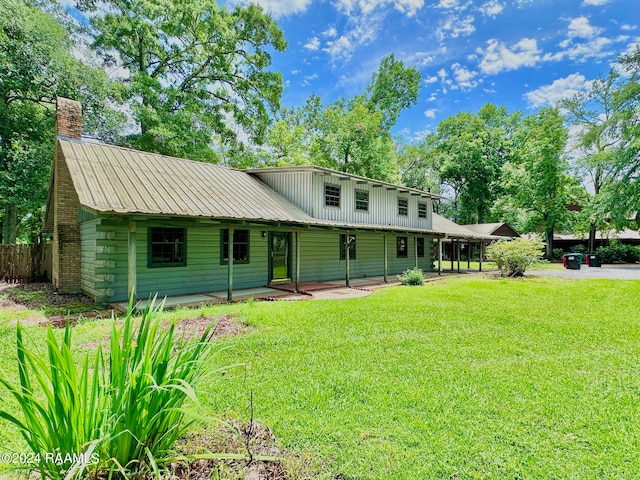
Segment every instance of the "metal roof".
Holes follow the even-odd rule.
[[[304,165],[302,166],[268,167],[255,169],[246,169],[245,171],[249,173],[267,173],[272,172],[276,173],[281,172],[303,172],[305,171],[321,173],[325,175],[354,180],[360,182],[364,182],[377,185],[385,186],[389,188],[416,194],[425,197],[429,197],[435,199],[441,199],[445,198],[440,195],[403,185],[399,185],[384,181],[365,177],[324,167],[312,165]]]
[[[437,231],[445,233],[447,237],[454,238],[458,238],[482,240],[496,240],[505,238],[509,238],[499,236],[475,232],[443,217],[434,212],[433,214],[432,228]]]
[[[253,220],[279,221],[297,223],[309,223],[314,219],[258,180],[240,170],[223,167],[207,163],[186,160],[104,144],[74,141],[58,138],[59,144],[67,164],[81,205],[97,212],[107,212],[133,214],[151,214]]]
[[[494,240],[501,237],[476,234],[434,213],[432,229],[425,229],[392,225],[349,223],[318,219],[310,216],[247,171],[201,162],[187,160],[105,144],[80,141],[59,137],[57,141],[67,165],[81,206],[98,213],[114,213],[118,214],[199,217],[234,220],[279,222],[305,226],[359,230],[371,230],[418,233],[462,238]],[[317,167],[321,170],[334,171]]]

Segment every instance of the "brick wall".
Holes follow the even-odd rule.
[[[81,253],[80,232],[78,220],[79,201],[65,159],[57,145],[54,162],[54,182],[53,186],[54,222],[52,252],[52,283],[57,290],[62,293],[75,293],[80,292]],[[80,140],[82,132],[82,115],[80,103],[59,97],[57,101],[56,116],[56,135]]]

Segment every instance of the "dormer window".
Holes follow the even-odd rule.
[[[331,184],[325,184],[325,206],[332,207],[340,207],[340,186]]]
[[[369,199],[369,192],[365,190],[355,190],[355,209],[359,211],[368,211]]]
[[[407,216],[408,214],[408,200],[405,198],[398,198],[398,215],[403,216]]]
[[[427,218],[427,204],[425,203],[418,203],[418,217],[421,218]]]

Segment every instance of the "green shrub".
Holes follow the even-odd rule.
[[[552,260],[556,260],[557,261],[562,260],[562,258],[564,254],[564,252],[562,248],[556,248],[552,249]]]
[[[417,268],[407,270],[397,277],[403,285],[418,286],[424,284],[424,270]]]
[[[625,263],[634,263],[640,260],[640,248],[634,246],[618,243],[609,246],[599,247],[596,251],[597,254],[601,256],[602,263],[616,263],[620,262]]]
[[[525,270],[539,262],[544,252],[544,245],[539,239],[529,240],[522,238],[517,238],[513,240],[500,240],[487,247],[487,255],[488,259],[494,261],[503,276],[514,277],[518,277],[524,275]]]
[[[587,248],[585,245],[581,244],[577,244],[571,247],[571,253],[578,253],[583,254],[583,257],[587,252]]]
[[[113,320],[108,367],[99,346],[92,365],[86,353],[79,371],[74,363],[71,352],[71,329],[68,324],[60,344],[50,326],[47,331],[47,360],[40,358],[24,343],[22,326],[17,326],[17,351],[19,384],[0,379],[17,400],[23,418],[15,417],[6,410],[0,410],[0,416],[16,426],[33,452],[42,456],[35,466],[44,478],[58,479],[82,475],[82,469],[109,471],[119,474],[154,470],[157,475],[165,459],[169,458],[174,444],[190,423],[185,421],[186,405],[189,400],[195,403],[194,385],[200,374],[201,359],[209,349],[209,327],[200,338],[177,344],[174,340],[174,323],[164,326],[157,315],[162,309],[150,301],[143,312],[139,326],[135,329],[131,305],[122,325]],[[62,457],[86,454],[92,460],[90,465],[71,461],[60,464],[43,456],[43,452],[60,453]]]

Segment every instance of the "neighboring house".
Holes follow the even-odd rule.
[[[620,231],[613,230],[607,231],[596,231],[595,244],[595,248],[602,246],[606,246],[610,244],[611,240],[615,239],[624,244],[633,245],[640,245],[640,232],[633,229],[625,228]],[[586,249],[588,246],[588,234],[578,235],[580,234],[554,234],[554,247],[563,249],[564,251],[569,252],[577,245],[583,245]]]
[[[391,275],[413,267],[432,269],[434,240],[448,237],[489,241],[496,237],[475,234],[434,214],[432,203],[438,196],[419,190],[318,167],[265,168],[245,171],[81,140],[82,111],[78,102],[60,98],[57,105],[56,144],[44,231],[53,232],[53,285],[61,292],[84,292],[100,302],[125,301],[132,292],[140,298],[153,294],[176,295],[227,290],[231,300],[233,289],[301,281]]]
[[[492,223],[475,224],[461,225],[461,226],[478,234],[483,235],[490,235],[513,238],[521,237],[509,224],[502,222]]]

